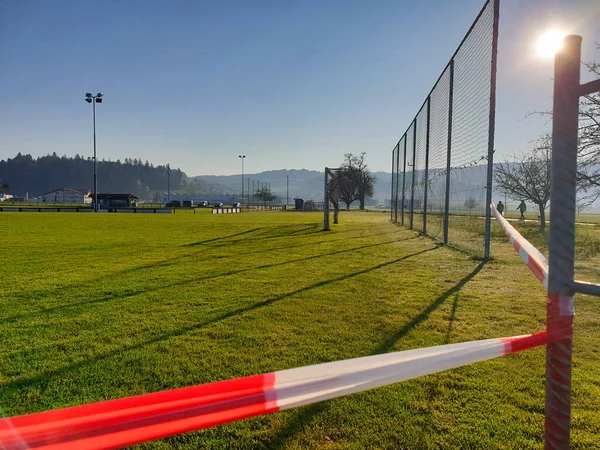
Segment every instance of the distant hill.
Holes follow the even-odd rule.
[[[27,193],[30,198],[41,196],[50,191],[63,187],[93,189],[93,161],[77,155],[73,158],[54,154],[37,158],[19,153],[16,157],[0,161],[0,179],[9,186],[9,192],[16,196],[22,197]],[[212,194],[226,194],[226,188],[217,184],[208,185],[200,181],[193,181],[179,169],[168,170],[167,166],[158,166],[136,159],[125,158],[124,162],[118,161],[99,161],[97,167],[99,192],[108,193],[130,193],[147,200],[162,201],[169,184],[171,190],[185,193]]]
[[[30,197],[40,196],[59,187],[84,188],[93,189],[93,165],[91,160],[77,155],[71,158],[54,154],[37,158],[19,153],[16,157],[0,161],[0,180],[10,186],[9,193],[22,198],[27,192]],[[132,193],[145,200],[164,201],[167,189],[168,169],[165,165],[156,166],[138,159],[126,158],[122,161],[98,161],[99,191],[107,193]],[[323,172],[303,169],[295,170],[276,170],[244,175],[244,191],[247,192],[248,179],[252,190],[252,179],[257,189],[259,182],[270,183],[272,191],[277,195],[279,201],[284,202],[286,195],[286,177],[289,177],[290,202],[294,198],[302,198],[306,200],[322,200],[324,176]],[[218,176],[214,175],[190,176],[178,169],[171,169],[169,186],[172,198],[204,198],[229,200],[241,194],[241,174]],[[467,196],[484,197],[485,166],[474,166],[452,171],[452,181],[453,201],[464,202]],[[390,198],[392,176],[387,172],[375,172],[374,198],[370,203],[383,203]],[[430,171],[429,198],[441,200],[445,191],[445,173],[439,169]],[[418,181],[424,173],[417,171],[414,175]],[[485,198],[476,198],[480,203]],[[405,183],[411,184],[408,178]]]

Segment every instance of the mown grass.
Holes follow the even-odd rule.
[[[430,239],[389,223],[387,214],[341,212],[341,223],[330,232],[321,232],[321,214],[286,212],[225,215],[198,214],[180,210],[174,215],[82,214],[57,213],[35,214],[4,213],[0,217],[3,232],[0,314],[0,405],[8,416],[353,357],[477,339],[524,334],[542,330],[545,323],[545,291],[502,237],[494,233],[493,261],[485,265],[462,253],[440,247]],[[544,349],[534,350],[306,407],[140,445],[142,449],[401,448],[542,448],[544,403]],[[599,448],[600,420],[599,302],[591,297],[578,296],[576,306],[573,382],[573,448]],[[600,275],[590,268],[588,281],[600,281]]]

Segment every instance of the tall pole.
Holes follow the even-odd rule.
[[[247,196],[246,207],[248,208],[250,204],[250,180],[251,179],[247,178]]]
[[[241,158],[242,165],[241,184],[241,204],[243,204],[244,198],[244,160],[246,156],[244,155],[239,155],[240,160]]]
[[[393,205],[394,199],[394,173],[395,167],[396,147],[392,152],[391,178],[391,186],[390,207],[390,221],[393,221],[394,215],[394,209]]]
[[[489,114],[488,137],[487,173],[486,194],[486,209],[485,228],[484,259],[487,260],[490,258],[491,232],[491,211],[492,191],[493,169],[494,140],[495,128],[496,90],[497,55],[498,43],[499,0],[494,0],[494,14],[492,44],[490,84],[490,107]]]
[[[328,183],[328,172],[329,168],[325,167],[324,176],[324,202],[323,206],[324,216],[324,222],[323,231],[330,231],[329,218],[329,208]]]
[[[286,209],[288,208],[289,200],[289,175],[286,175]]]
[[[451,178],[452,140],[452,130],[453,108],[454,76],[454,59],[450,61],[449,72],[449,89],[447,131],[447,147],[446,176],[444,208],[444,244],[448,245],[449,239],[449,214],[450,200]]]
[[[569,449],[570,436],[572,344],[573,322],[573,299],[576,199],[577,149],[580,85],[581,49],[582,37],[570,35],[564,39],[563,48],[555,55],[552,139],[552,161],[551,166],[552,180],[551,193],[552,217],[550,222],[549,243],[549,272],[547,310],[547,332],[556,340],[546,346],[546,390],[545,449]]]
[[[167,184],[168,189],[167,202],[171,201],[170,200],[170,166],[171,165],[167,164],[167,170],[168,186]]]
[[[93,134],[94,156],[93,170],[94,172],[94,211],[97,212],[98,210],[98,200],[97,171],[97,162],[96,139],[96,98],[93,98]]]
[[[417,129],[417,121],[415,118],[413,129],[413,135],[412,168],[411,187],[410,216],[410,229],[413,230],[414,220],[414,201],[415,179],[416,153]]]
[[[429,166],[430,140],[430,127],[431,105],[431,97],[428,97],[427,102],[427,116],[426,139],[426,145],[425,172],[424,176],[425,180],[424,186],[423,209],[423,226],[422,230],[424,234],[427,234],[427,220],[428,198],[428,188]]]
[[[405,222],[404,218],[405,214],[405,196],[406,174],[406,164],[407,142],[407,133],[405,133],[404,137],[403,160],[403,179],[402,192],[401,219],[401,223],[403,226]]]

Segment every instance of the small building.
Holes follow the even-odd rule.
[[[139,198],[132,194],[104,194],[98,193],[97,197],[98,199],[98,203],[100,208],[120,208],[137,207],[137,205]]]
[[[90,190],[86,189],[73,189],[64,187],[59,189],[54,190],[43,195],[43,202],[48,203],[84,204],[92,204],[92,199]]]

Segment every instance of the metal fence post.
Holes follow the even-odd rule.
[[[406,170],[406,155],[407,145],[406,132],[404,136],[403,135],[404,140],[403,161],[403,174],[402,197],[402,203],[401,208],[402,216],[401,221],[403,226],[405,222],[405,192]]]
[[[581,36],[567,36],[564,41],[563,48],[557,52],[555,59],[552,137],[552,163],[551,212],[549,246],[549,273],[547,311],[547,330],[550,335],[559,339],[547,345],[546,356],[546,394],[545,445],[546,449],[568,449],[570,438],[570,414],[573,308],[573,290],[576,204],[577,150],[580,83],[581,51]]]
[[[488,132],[487,181],[486,188],[485,227],[484,260],[489,260],[490,256],[491,232],[491,210],[493,179],[493,164],[494,146],[495,124],[496,94],[497,53],[498,47],[498,33],[499,11],[499,0],[494,0],[494,10],[491,63],[490,86],[490,106]]]
[[[325,167],[324,182],[324,204],[323,208],[324,212],[324,224],[323,231],[330,231],[329,220],[329,207],[328,184],[328,172],[329,168]]]
[[[412,167],[411,188],[410,217],[410,229],[413,230],[414,220],[414,198],[415,178],[416,150],[417,128],[417,121],[415,118],[414,122],[413,133],[413,150]]]
[[[398,197],[399,191],[398,187],[399,183],[399,164],[400,144],[399,141],[396,147],[396,171],[395,198],[395,217],[394,222],[397,223],[398,221]]]
[[[392,167],[391,182],[391,186],[390,207],[390,212],[391,214],[390,221],[394,221],[394,183],[395,177],[394,173],[395,167],[395,154],[396,150],[395,147],[392,153]]]
[[[427,102],[427,116],[426,139],[426,147],[425,168],[424,181],[425,179],[424,187],[423,210],[423,233],[427,235],[427,218],[428,196],[428,175],[429,161],[430,139],[430,115],[431,97],[428,97]]]
[[[451,59],[449,67],[449,96],[448,119],[447,153],[446,178],[445,204],[444,209],[444,244],[448,245],[449,239],[449,213],[450,191],[451,181],[450,183],[451,169],[452,129],[453,107],[454,76],[454,59]]]

